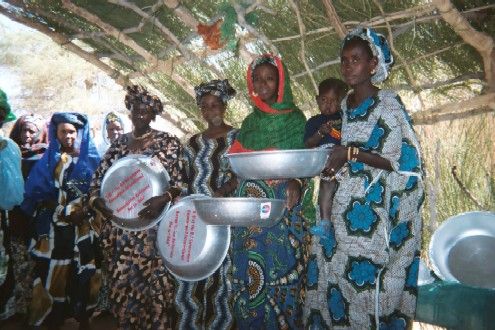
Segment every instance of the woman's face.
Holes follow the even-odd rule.
[[[279,81],[278,71],[276,67],[269,63],[264,63],[257,66],[254,70],[252,74],[253,78],[253,84],[254,92],[259,96],[261,100],[269,105],[276,103],[278,95],[278,85]]]
[[[61,123],[57,125],[57,138],[62,147],[62,149],[67,150],[73,149],[77,136],[78,133],[76,128],[73,124],[67,123]]]
[[[148,128],[151,121],[155,119],[155,115],[152,111],[148,110],[144,104],[140,103],[135,103],[131,112],[131,120],[135,129],[139,129],[137,130]]]
[[[117,121],[111,121],[106,127],[107,137],[110,142],[114,142],[117,139],[122,135],[123,135],[123,129],[121,123]]]
[[[21,137],[20,135],[22,145],[30,145],[34,143],[34,139],[36,135],[39,131],[37,127],[33,123],[27,122],[23,125],[21,132]]]
[[[372,74],[371,73],[375,68],[377,64],[377,60],[376,57],[370,57],[369,52],[362,43],[351,41],[344,46],[341,55],[341,72],[345,82],[349,85],[353,87],[370,82]]]
[[[203,117],[206,122],[207,122],[209,126],[215,126],[217,127],[223,124],[223,120],[226,108],[226,106],[219,97],[211,94],[205,94],[201,98],[199,106]]]

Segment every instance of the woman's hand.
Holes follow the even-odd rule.
[[[292,179],[288,181],[288,182],[286,190],[286,206],[288,210],[290,210],[299,202],[301,195],[301,185],[300,181],[293,179]]]
[[[109,219],[113,218],[113,211],[107,207],[104,199],[100,197],[94,200],[92,204],[92,208],[96,211],[100,212],[103,216],[104,218]]]
[[[327,175],[334,176],[339,170],[347,161],[347,147],[339,145],[335,145],[331,150],[329,159],[328,159],[323,172]]]
[[[147,219],[156,219],[161,213],[166,204],[171,200],[171,193],[166,193],[161,196],[156,196],[149,199],[142,205],[146,206],[138,213],[138,216]]]

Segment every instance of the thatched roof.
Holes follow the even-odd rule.
[[[146,0],[140,1],[110,0],[41,0],[23,1],[10,0],[0,2],[0,13],[46,34],[59,44],[97,66],[123,85],[135,82],[154,88],[176,112],[168,112],[165,116],[185,131],[194,131],[202,126],[193,98],[193,86],[203,81],[216,78],[228,78],[241,94],[231,107],[227,118],[234,123],[239,123],[248,111],[245,81],[245,70],[252,57],[264,52],[272,52],[282,56],[291,74],[297,103],[306,113],[315,113],[314,96],[318,82],[330,76],[340,76],[339,65],[340,42],[345,33],[357,25],[371,26],[388,36],[392,44],[396,62],[387,86],[406,92],[417,99],[420,110],[414,114],[417,124],[427,124],[495,110],[495,50],[493,38],[495,34],[495,5],[492,0],[456,1],[453,5],[449,0],[417,1],[305,0],[229,1],[189,0]],[[447,95],[443,102],[431,108],[430,99],[436,95]],[[453,107],[447,100],[462,100]]]

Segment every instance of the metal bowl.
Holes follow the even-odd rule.
[[[126,230],[135,231],[147,229],[155,225],[166,212],[171,204],[168,203],[158,218],[154,219],[146,219],[138,217],[138,213],[144,208],[143,203],[151,197],[162,195],[169,187],[170,178],[167,172],[159,161],[149,157],[141,155],[129,155],[116,161],[107,171],[102,181],[100,196],[105,199],[107,207],[114,211],[114,217],[112,221],[116,226]]]
[[[432,265],[433,270],[441,279],[460,282],[464,284],[486,288],[495,288],[495,213],[478,211],[464,213],[447,219],[434,233],[430,242],[429,251],[429,255]]]
[[[176,278],[186,281],[198,281],[206,278],[215,272],[222,263],[228,252],[230,241],[230,226],[210,226],[205,223],[197,213],[193,201],[197,198],[202,198],[194,196],[184,198],[170,208],[160,223],[157,236],[157,246],[166,267]]]
[[[323,169],[329,154],[329,149],[299,149],[295,150],[285,150],[263,151],[229,154],[227,156],[230,162],[232,169],[240,179],[283,179],[307,177],[313,177],[319,175]]]
[[[283,216],[285,208],[285,201],[278,199],[254,198],[247,198],[240,197],[236,198],[211,198],[195,199],[193,202],[200,217],[207,223],[213,225],[248,226],[270,227],[278,223]]]

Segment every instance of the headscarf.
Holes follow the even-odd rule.
[[[125,105],[128,110],[133,111],[133,104],[138,103],[145,105],[147,110],[152,111],[156,115],[160,114],[163,110],[163,106],[161,100],[157,96],[148,94],[148,91],[141,86],[135,85],[127,87],[127,93],[125,97]]]
[[[124,122],[120,116],[114,112],[110,112],[106,114],[105,119],[105,125],[107,126],[111,124],[111,123],[115,123],[115,122],[120,124],[120,127],[121,125],[123,130],[124,126]]]
[[[236,95],[236,91],[229,83],[227,79],[223,80],[212,80],[208,82],[200,84],[194,88],[195,94],[196,102],[199,107],[201,99],[205,94],[210,94],[219,97],[222,101],[225,104]]]
[[[376,56],[378,61],[375,74],[372,75],[371,79],[372,83],[380,83],[387,79],[390,69],[393,63],[393,57],[388,43],[386,39],[383,35],[378,33],[370,28],[361,27],[357,27],[348,34],[345,38],[342,44],[342,49],[348,41],[352,38],[356,36],[365,41],[369,44],[371,50],[374,56]]]
[[[86,115],[78,113],[65,113],[56,113],[52,116],[49,127],[49,138],[50,142],[48,148],[41,159],[35,165],[28,176],[25,187],[26,193],[22,208],[27,214],[33,214],[35,207],[40,201],[47,200],[57,200],[58,196],[58,190],[54,184],[54,172],[61,156],[60,148],[61,146],[57,138],[57,126],[61,123],[68,123],[74,125],[78,132],[75,148],[79,150],[78,160],[68,178],[82,193],[87,193],[91,178],[99,164],[100,158],[96,149],[90,136],[89,123]]]
[[[306,119],[303,113],[296,106],[293,102],[293,99],[288,72],[281,59],[271,54],[264,54],[253,61],[249,66],[247,72],[247,82],[249,94],[254,105],[253,112],[246,117],[243,122],[238,136],[230,150],[231,153],[259,150],[281,149],[282,150],[304,148],[304,144],[303,139]],[[268,62],[277,68],[279,77],[278,94],[276,102],[270,105],[266,103],[254,92],[253,81],[253,74],[255,67]]]
[[[39,131],[33,137],[31,145],[34,145],[40,143],[48,144],[48,134],[46,128],[46,123],[43,117],[39,116],[41,115],[34,114],[20,116],[16,122],[13,127],[10,134],[10,138],[16,142],[19,147],[23,148],[21,140],[21,135],[24,125],[29,123],[34,125]]]
[[[0,122],[0,127],[5,123],[12,121],[16,119],[16,116],[11,112],[11,108],[9,102],[8,104],[8,99],[6,94],[5,93],[1,88],[0,90],[0,113],[4,118],[2,122]]]

